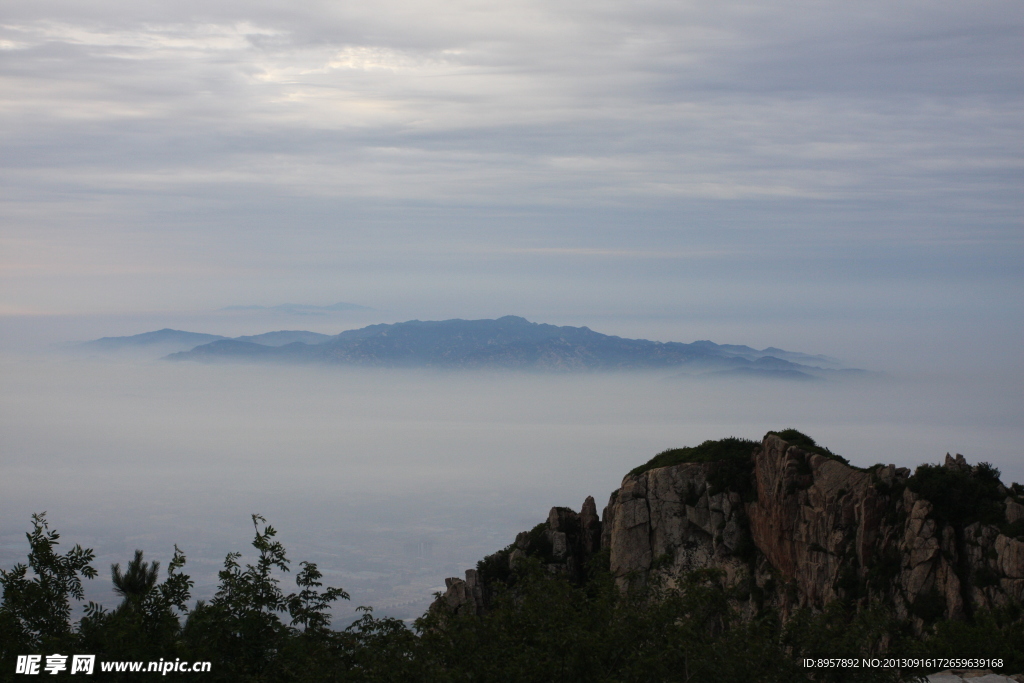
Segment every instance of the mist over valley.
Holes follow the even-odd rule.
[[[601,372],[511,372],[502,368],[366,367],[334,363],[167,362],[158,341],[200,345],[209,339],[165,331],[129,337],[147,354],[99,352],[95,342],[57,352],[4,351],[2,361],[3,498],[0,560],[9,565],[21,558],[29,514],[45,510],[65,539],[97,549],[97,567],[127,559],[136,547],[166,562],[175,543],[185,551],[198,597],[209,597],[226,552],[249,550],[251,512],[265,515],[278,529],[293,558],[317,561],[329,585],[342,585],[353,597],[336,610],[346,620],[360,604],[403,618],[417,617],[444,583],[540,521],[553,504],[577,508],[588,494],[601,505],[627,472],[662,450],[729,436],[759,439],[765,432],[795,426],[860,466],[882,461],[910,467],[958,451],[1001,468],[1007,480],[1024,478],[1018,455],[1024,432],[1016,420],[1018,385],[992,378],[972,390],[959,378],[863,373],[814,382],[712,373],[681,375],[672,366]],[[114,602],[105,582],[87,585],[90,600]],[[711,346],[738,354],[761,354],[746,346]],[[125,346],[108,338],[100,346]]]

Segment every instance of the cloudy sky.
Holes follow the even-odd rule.
[[[0,313],[10,316],[213,309],[229,305],[351,301],[418,317],[518,314],[554,318],[589,314],[711,316],[821,321],[927,320],[934,330],[956,325],[1017,335],[1023,310],[1024,6],[1014,1],[842,2],[534,1],[234,2],[222,0],[158,2],[8,0],[0,17]]]

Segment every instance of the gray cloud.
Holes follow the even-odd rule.
[[[780,264],[810,258],[869,282],[880,271],[937,272],[952,264],[952,273],[971,278],[1014,271],[1021,255],[1022,106],[1021,44],[1024,11],[1014,2],[837,4],[794,2],[757,5],[653,2],[389,3],[383,4],[169,3],[9,3],[0,33],[2,195],[4,310],[76,310],[89,298],[139,309],[148,295],[178,307],[224,305],[255,283],[258,272],[279,282],[292,300],[323,288],[316,267],[359,273],[382,288],[413,260],[423,276],[415,288],[442,292],[452,272],[472,272],[481,253],[504,253],[512,265],[496,271],[490,289],[512,288],[518,271],[554,280],[577,269],[566,260],[589,254],[631,287],[637,253],[714,254],[708,270],[742,281],[750,273],[752,253]],[[177,299],[159,281],[197,292]]]

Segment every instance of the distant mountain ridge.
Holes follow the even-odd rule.
[[[230,338],[218,335],[190,332],[166,328],[161,330],[123,337],[106,337],[80,344],[79,348],[89,351],[113,352],[127,350],[158,347],[164,353],[175,351],[186,351],[201,345]],[[309,344],[316,344],[333,338],[333,336],[314,332],[282,330],[255,335],[236,337],[239,341],[250,342],[266,346],[278,346],[295,342],[301,342]]]
[[[193,347],[226,338],[220,335],[205,334],[165,328],[160,330],[130,336],[114,337],[106,337],[86,342],[79,345],[83,350],[108,351],[116,351],[129,348],[176,345]]]
[[[719,374],[813,380],[839,371],[848,372],[837,359],[771,348],[759,351],[748,346],[716,344],[706,340],[689,343],[665,342],[625,338],[598,333],[588,328],[535,323],[518,316],[505,316],[499,319],[426,321],[415,320],[390,324],[377,324],[332,336],[294,331],[235,338],[219,337],[203,341],[192,349],[166,355],[167,360],[321,363],[376,367],[489,368],[552,371],[674,369],[693,374]]]

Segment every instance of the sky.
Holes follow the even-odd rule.
[[[101,549],[103,562],[128,559],[134,546],[162,554],[179,541],[204,571],[207,595],[224,552],[244,546],[250,512],[264,512],[368,602],[397,604],[413,594],[413,615],[441,582],[543,518],[549,504],[579,505],[588,493],[601,505],[622,474],[664,448],[795,425],[860,465],[882,460],[912,466],[959,450],[1020,480],[1024,434],[1024,5],[1015,1],[699,2],[658,0],[374,2],[5,0],[0,11],[0,478],[0,566],[20,558],[28,514],[48,508],[57,527]],[[376,322],[511,315],[629,337],[688,342],[698,339],[826,354],[887,376],[872,384],[815,387],[676,384],[657,378],[450,377],[226,368],[23,354],[63,343],[170,327],[231,336],[297,328],[331,333]],[[341,300],[373,309],[318,316],[220,309],[234,305],[333,304]],[[432,556],[407,545],[425,537],[438,545]]]
[[[969,316],[974,327],[1021,319],[1024,71],[1024,7],[1015,2],[498,2],[105,2],[10,2],[0,16],[0,246],[0,314],[22,316],[205,310],[236,304],[353,302],[412,317],[530,314],[536,317],[657,315],[862,321],[923,315],[937,327]]]

